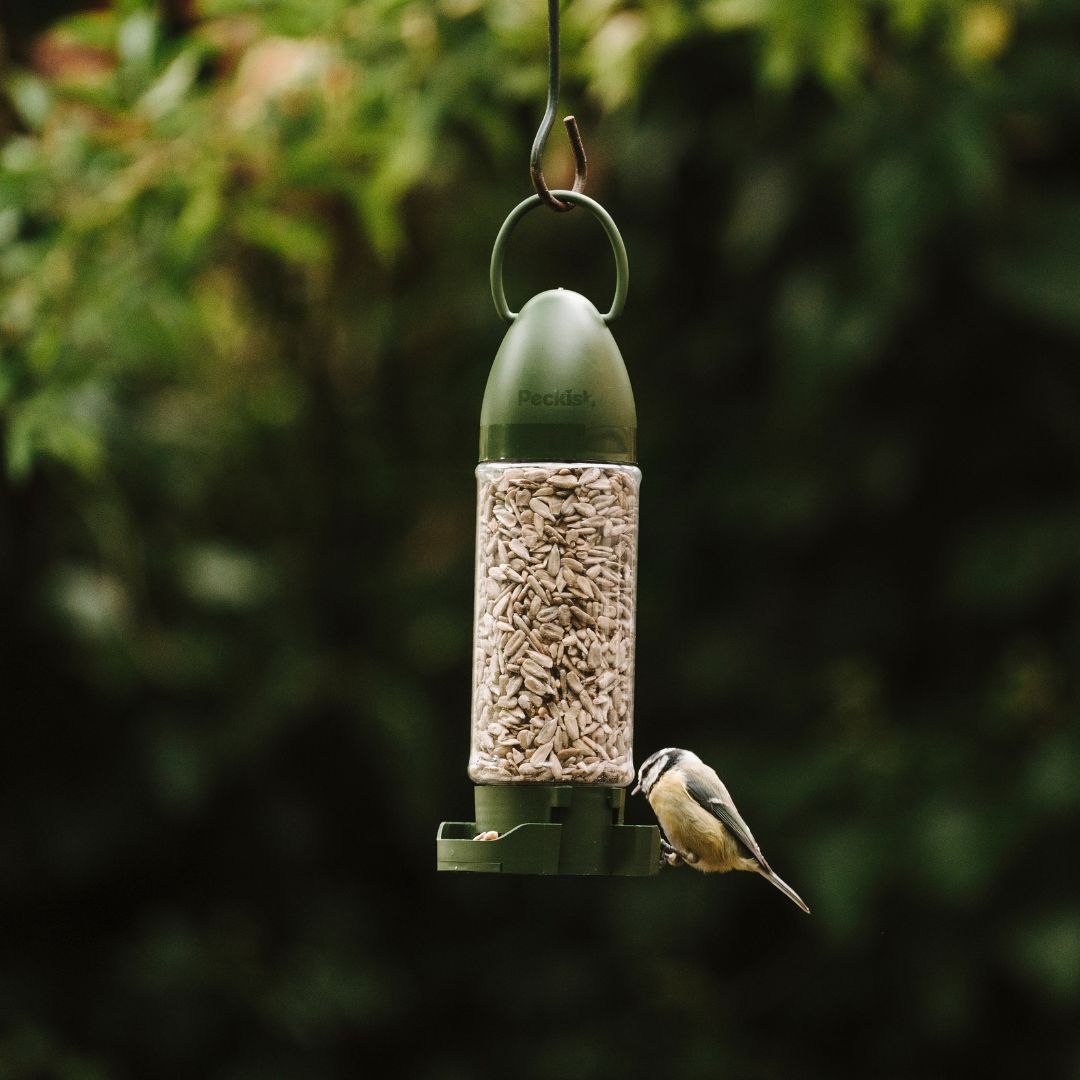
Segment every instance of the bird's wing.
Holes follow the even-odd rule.
[[[756,859],[768,870],[768,864],[751,832],[732,803],[714,795],[704,786],[691,778],[687,783],[687,791],[693,799],[725,825],[741,846],[745,848],[748,856]]]

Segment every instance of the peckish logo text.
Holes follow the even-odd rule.
[[[596,407],[596,401],[588,391],[558,390],[539,392],[529,389],[521,389],[518,394],[519,400],[519,405],[548,406],[558,407],[565,406],[583,406]]]

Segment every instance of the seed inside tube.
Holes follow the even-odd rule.
[[[633,779],[632,740],[634,598],[639,471],[632,466],[483,464],[478,469],[478,535],[488,539],[478,542],[471,777],[481,783],[560,782],[624,784]],[[502,728],[497,735],[488,730],[494,708]]]

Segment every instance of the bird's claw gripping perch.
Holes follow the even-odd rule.
[[[662,869],[666,866],[678,866],[683,860],[679,854],[666,839],[661,838],[660,843],[660,868]]]

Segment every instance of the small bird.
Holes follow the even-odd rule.
[[[682,862],[702,872],[752,871],[761,875],[808,914],[810,910],[798,894],[772,870],[749,829],[736,808],[727,789],[715,771],[692,752],[677,748],[665,748],[653,754],[641,765],[632,795],[644,791],[666,837],[661,843],[662,857],[671,866]]]

